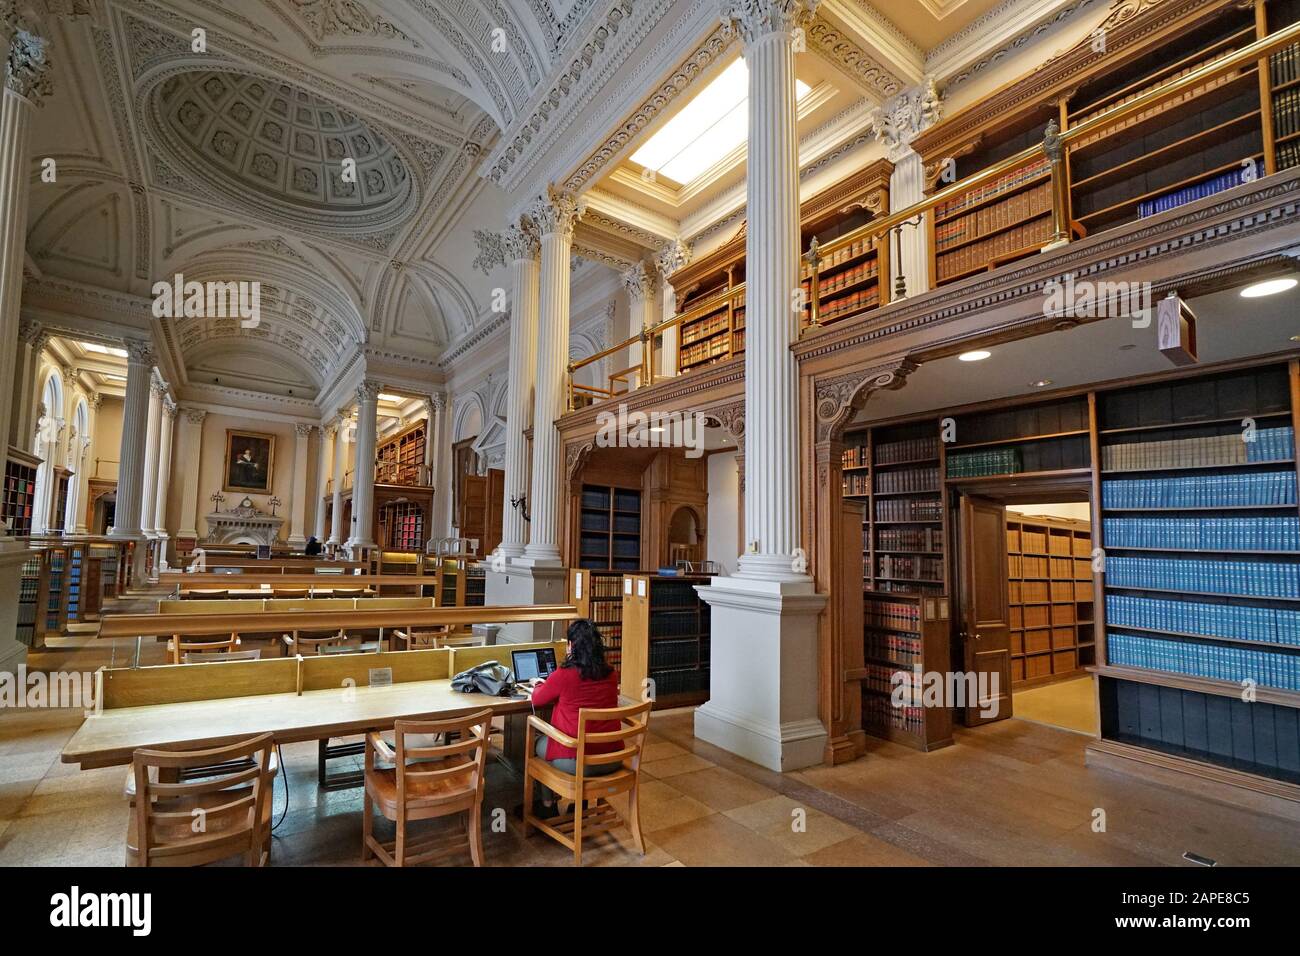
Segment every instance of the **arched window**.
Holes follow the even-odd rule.
[[[33,451],[43,462],[38,466],[34,502],[32,528],[32,533],[47,533],[51,525],[53,502],[53,479],[58,438],[58,423],[62,416],[64,399],[61,378],[57,370],[50,370],[41,393],[44,413],[39,421]]]
[[[68,466],[72,472],[68,487],[63,525],[64,533],[75,533],[80,525],[79,514],[83,508],[82,493],[85,486],[83,473],[86,467],[89,438],[89,417],[88,408],[84,399],[79,397],[73,419],[73,430],[69,435]]]

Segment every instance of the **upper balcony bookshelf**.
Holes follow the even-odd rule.
[[[381,442],[376,449],[376,481],[385,484],[420,486],[428,484],[425,468],[426,423],[422,419]]]

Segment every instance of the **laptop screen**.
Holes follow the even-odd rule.
[[[512,651],[512,664],[516,679],[522,681],[549,676],[556,669],[556,660],[553,648],[548,648]]]

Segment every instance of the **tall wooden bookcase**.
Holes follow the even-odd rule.
[[[1079,675],[1082,669],[1095,663],[1094,591],[1091,560],[1092,536],[1089,522],[1046,516],[1032,516],[1007,512],[1008,588],[1012,688],[1029,687]]]
[[[642,700],[647,688],[646,680],[653,681],[655,709],[698,705],[709,698],[711,616],[709,607],[694,590],[697,585],[708,585],[710,578],[703,576],[630,574],[622,577],[621,694],[632,699]]]
[[[640,489],[584,484],[581,494],[579,565],[584,568],[625,571],[638,570],[641,566],[642,499]]]
[[[947,597],[898,593],[864,593],[864,666],[862,677],[863,729],[873,735],[925,751],[952,744],[952,716],[948,707],[928,705],[924,698],[927,675],[945,675],[949,670],[949,613]]]
[[[570,569],[570,602],[574,604],[580,617],[588,619],[597,625],[606,647],[608,662],[613,666],[621,668],[623,619],[623,588],[624,576],[621,572],[586,569]]]

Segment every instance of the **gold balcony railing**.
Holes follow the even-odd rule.
[[[808,317],[801,334],[815,334],[820,329],[819,302],[819,265],[857,242],[877,245],[883,254],[888,247],[889,232],[969,191],[989,183],[1030,162],[1046,158],[1050,162],[1052,206],[1052,234],[1044,250],[1072,241],[1072,226],[1067,217],[1068,203],[1065,158],[1072,143],[1247,65],[1267,64],[1268,56],[1300,41],[1300,21],[1277,31],[1061,131],[1055,119],[1047,124],[1041,143],[1028,147],[952,184],[903,209],[873,219],[859,227],[823,244],[814,241],[801,259],[807,266],[802,275],[811,278]],[[663,332],[717,308],[720,299],[727,298],[730,324],[735,298],[745,293],[743,284],[700,303],[597,354],[569,364],[569,409],[625,393],[627,389],[616,389],[612,380],[608,388],[573,385],[573,372],[638,343],[643,343],[641,368],[637,388],[654,384],[654,342]],[[890,281],[886,271],[887,256],[881,255],[880,282]]]
[[[411,487],[432,487],[432,469],[423,465],[379,460],[374,465],[374,483]],[[354,469],[347,469],[344,474],[342,488],[344,493],[354,487]],[[334,478],[328,478],[325,484],[325,495],[332,495],[334,488]]]

